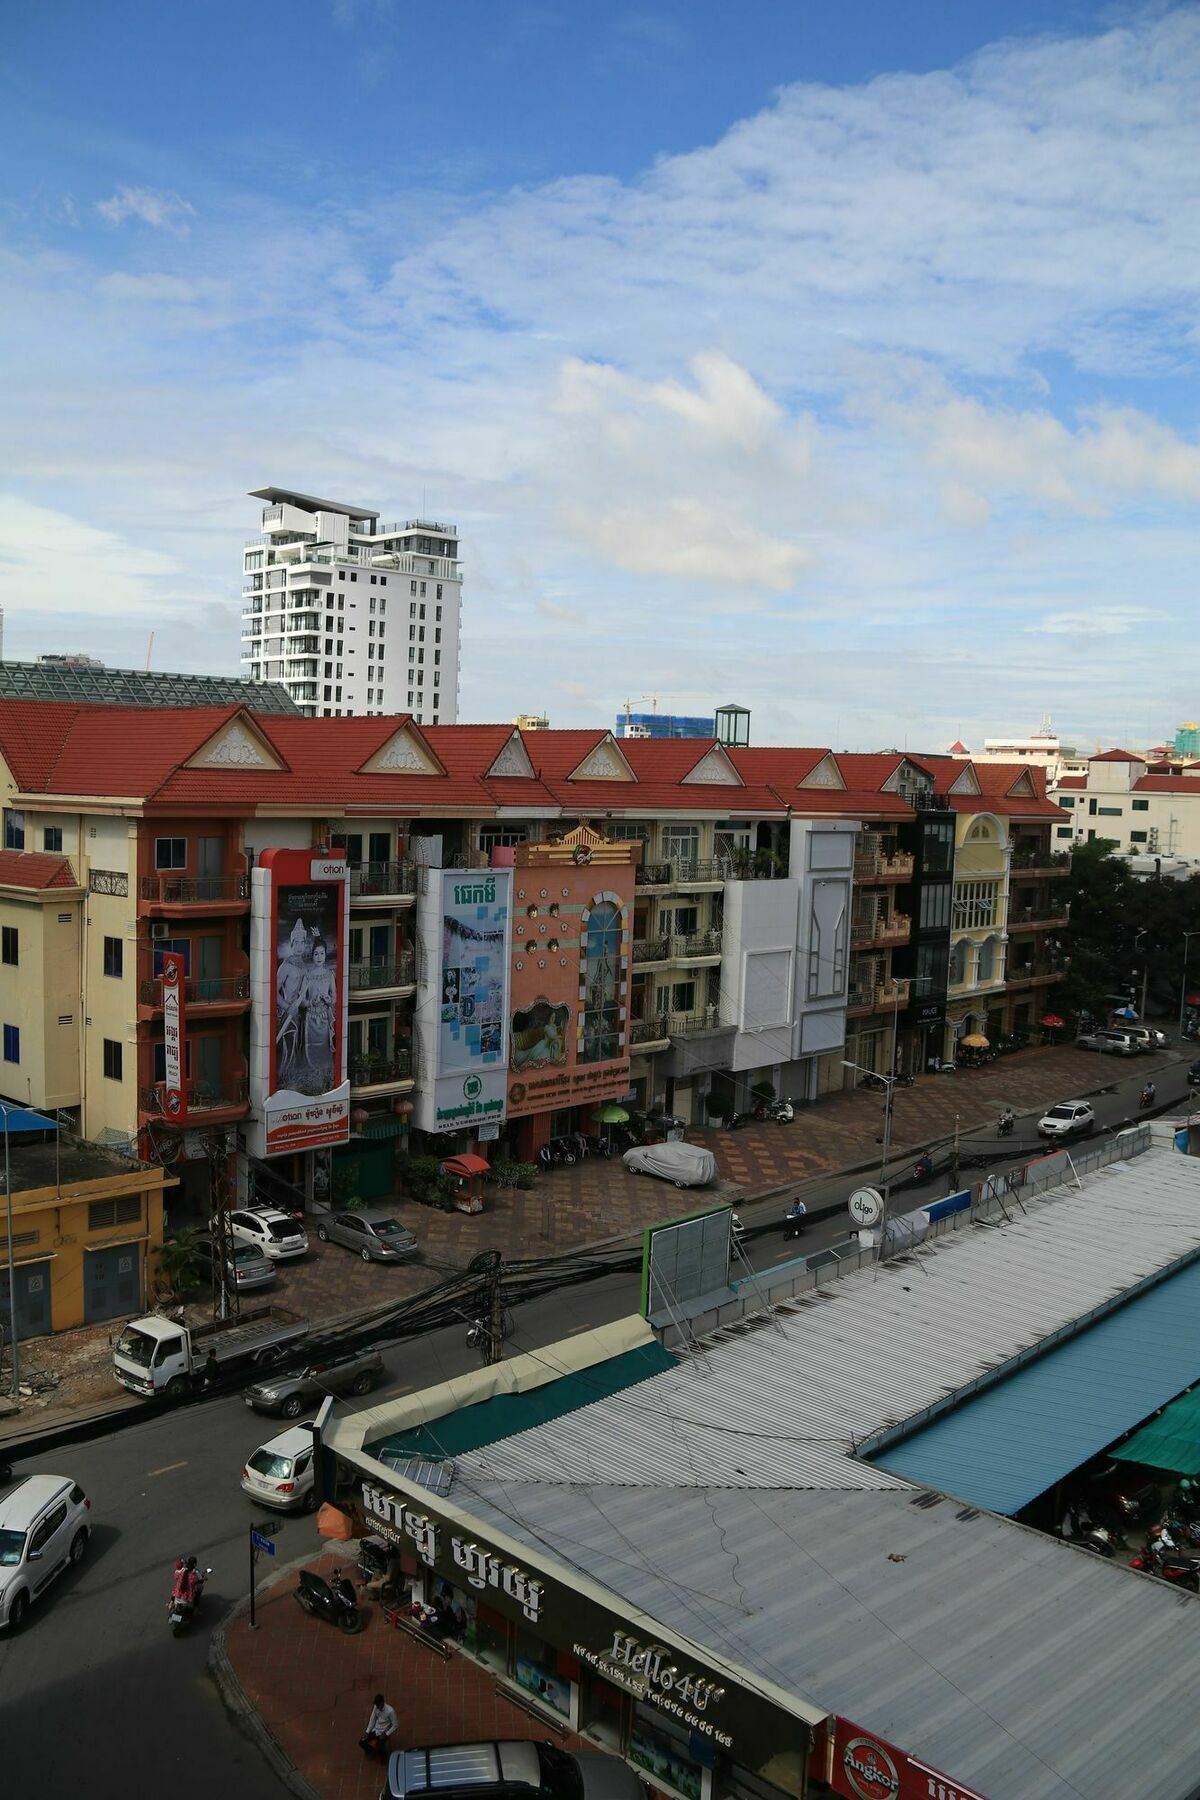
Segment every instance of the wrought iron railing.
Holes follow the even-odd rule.
[[[351,963],[349,971],[349,985],[351,990],[370,990],[413,984],[415,980],[415,958],[410,951],[397,958],[373,958]]]
[[[670,939],[665,936],[651,939],[635,939],[632,943],[632,960],[635,965],[669,960],[670,951]]]
[[[184,986],[184,1002],[189,1005],[217,1004],[249,998],[249,978],[247,973],[216,977],[195,977],[186,979]],[[139,1003],[156,1007],[162,1005],[162,984],[160,979],[142,980],[139,986]]]
[[[186,1086],[186,1106],[189,1114],[212,1112],[246,1105],[247,1092],[245,1079],[232,1077],[214,1085],[204,1082],[189,1082]],[[139,1088],[139,1106],[144,1113],[169,1119],[175,1116],[166,1106],[166,1083],[160,1082]]]
[[[629,1037],[631,1044],[635,1045],[667,1040],[669,1035],[667,1015],[663,1014],[650,1017],[630,1020]]]
[[[142,876],[140,883],[141,898],[145,901],[171,906],[248,900],[250,892],[250,879],[248,873],[229,875],[203,875],[191,876],[164,874]]]
[[[671,1013],[668,1017],[668,1032],[671,1037],[694,1035],[705,1032],[712,1032],[722,1029],[717,1007],[713,1005],[701,1012],[688,1014]]]
[[[416,894],[417,870],[414,864],[396,861],[354,863],[350,866],[349,883],[350,897],[354,898],[400,894],[405,895]]]
[[[94,893],[111,895],[117,897],[127,897],[129,892],[129,878],[125,872],[92,868],[89,874],[89,890]]]
[[[671,941],[671,953],[673,958],[679,960],[692,960],[720,954],[722,947],[722,934],[720,930],[709,931],[674,937]]]
[[[1034,848],[1016,849],[1012,858],[1012,867],[1015,872],[1033,869],[1043,869],[1057,873],[1069,872],[1072,854],[1068,851]]]
[[[362,1088],[413,1078],[414,1060],[411,1050],[403,1048],[390,1053],[371,1053],[350,1057],[349,1076],[351,1088]]]
[[[673,877],[672,863],[668,862],[642,863],[636,867],[635,880],[637,886],[669,886]]]

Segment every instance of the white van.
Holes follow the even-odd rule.
[[[81,1563],[90,1536],[89,1501],[81,1487],[69,1477],[36,1473],[19,1479],[0,1499],[0,1627],[21,1628],[31,1604],[67,1566]]]

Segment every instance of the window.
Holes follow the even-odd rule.
[[[1144,843],[1148,841],[1148,832],[1141,830],[1131,830],[1130,835],[1131,842]]]
[[[949,962],[949,981],[951,986],[963,985],[967,978],[968,957],[972,947],[967,940],[961,940],[952,946]]]
[[[1089,798],[1088,805],[1089,815],[1095,815],[1098,808],[1098,801],[1094,798]]]
[[[577,1061],[585,1063],[603,1062],[618,1056],[621,1051],[620,1011],[619,1007],[621,968],[621,907],[612,901],[602,900],[594,903],[586,922],[581,945],[581,983],[583,992],[582,1041],[577,1050]]]
[[[1119,807],[1111,807],[1099,806],[1098,811],[1100,816],[1117,817],[1123,816],[1123,808]]]
[[[25,850],[25,818],[23,810],[7,808],[4,811],[4,848],[11,850]]]
[[[357,579],[357,573],[352,571],[350,574],[350,579],[352,583],[356,583]]]
[[[63,849],[63,838],[62,827],[45,827],[43,831],[43,845],[44,851],[54,853],[61,853]]]
[[[670,1011],[680,1014],[690,1014],[695,1010],[696,1000],[696,985],[694,981],[673,983],[670,989]]]
[[[950,918],[951,884],[947,882],[924,883],[921,890],[919,921],[919,930],[944,930],[949,926]]]
[[[944,991],[947,977],[947,953],[944,945],[927,943],[918,945],[915,972],[916,993],[920,998]]]
[[[3,1061],[19,1064],[20,1058],[20,1033],[17,1025],[3,1024]]]
[[[140,1195],[128,1195],[110,1199],[90,1202],[88,1206],[88,1232],[107,1229],[120,1224],[142,1223],[142,1201]]]
[[[105,976],[120,978],[123,974],[123,941],[120,937],[105,936],[103,950]]]
[[[923,868],[926,873],[949,873],[952,867],[953,851],[953,825],[943,827],[927,827],[924,835],[922,861]]]
[[[338,576],[339,581],[344,581],[346,574],[345,570],[339,569]]]
[[[699,924],[699,915],[697,905],[676,907],[674,914],[674,933],[685,937],[694,935],[698,932]]]
[[[1059,795],[1057,803],[1062,807],[1066,809],[1073,809],[1075,805],[1075,797],[1066,795]]]
[[[117,1081],[122,1080],[123,1047],[120,1041],[103,1039],[103,1072],[105,1078]]]
[[[676,860],[686,863],[693,863],[698,859],[700,831],[697,825],[671,825],[664,826],[662,833],[662,860]]]
[[[426,596],[427,586],[425,581],[421,581],[419,589],[419,592],[422,597]]]
[[[442,608],[439,606],[435,608],[435,620],[440,621],[442,617]]]
[[[443,597],[443,586],[440,582],[436,584],[436,597],[438,601],[441,601]]]
[[[1055,834],[1058,839],[1070,839],[1073,835],[1073,830],[1072,826],[1069,825],[1056,828]],[[1135,837],[1139,834],[1130,834]]]
[[[954,892],[953,925],[956,930],[986,928],[996,923],[997,906],[999,895],[999,885],[996,881],[978,880],[956,883]]]
[[[19,941],[17,928],[5,926],[0,933],[0,962],[14,967],[19,965]]]
[[[410,583],[410,593],[415,596],[417,593],[417,582],[413,579]],[[413,608],[410,608],[410,612],[412,612]]]
[[[162,837],[155,839],[155,869],[181,869],[187,866],[187,843],[185,838]]]
[[[377,578],[375,574],[370,574],[370,585],[376,585]],[[371,598],[371,610],[374,611],[375,605],[374,597]]]
[[[1134,798],[1131,803],[1132,810],[1137,811],[1149,811],[1149,800]]]

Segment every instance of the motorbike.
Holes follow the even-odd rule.
[[[1148,1084],[1142,1091],[1139,1097],[1139,1110],[1143,1110],[1150,1107],[1154,1104],[1156,1096],[1153,1084]]]
[[[1015,1126],[1015,1120],[1011,1114],[1001,1116],[997,1123],[997,1136],[1006,1137],[1012,1134]]]
[[[544,1171],[556,1165],[573,1166],[578,1159],[578,1148],[571,1139],[559,1137],[548,1141],[538,1152],[538,1164]]]
[[[790,1212],[784,1214],[784,1235],[788,1238],[797,1238],[804,1233],[806,1221],[804,1210],[797,1214]]]
[[[470,1322],[466,1338],[468,1347],[476,1349],[485,1349],[490,1333],[490,1325],[485,1319],[477,1318]],[[508,1338],[514,1328],[512,1313],[505,1309],[500,1316],[499,1333],[501,1340]]]
[[[775,1101],[767,1108],[766,1117],[774,1122],[789,1123],[794,1120],[794,1109],[791,1100],[785,1097]]]
[[[933,1160],[929,1155],[923,1155],[917,1160],[912,1172],[911,1181],[915,1184],[919,1184],[933,1178],[935,1171]]]
[[[1154,1575],[1177,1586],[1200,1593],[1200,1559],[1160,1548],[1148,1543],[1145,1549],[1135,1554],[1129,1561],[1128,1567]]]
[[[737,1213],[733,1212],[731,1216],[731,1224],[730,1229],[732,1246],[737,1250],[741,1250],[746,1234],[746,1228]]]
[[[1086,1505],[1101,1510],[1116,1521],[1143,1523],[1161,1516],[1164,1501],[1161,1491],[1152,1481],[1134,1485],[1128,1481],[1127,1466],[1108,1463],[1096,1468],[1086,1479]]]
[[[363,1629],[364,1623],[352,1585],[344,1575],[334,1575],[329,1582],[308,1570],[302,1569],[294,1596],[301,1607],[309,1616],[333,1624],[349,1636]]]
[[[201,1604],[206,1580],[213,1572],[210,1566],[201,1571],[196,1569],[197,1580],[193,1592],[193,1598],[190,1602],[173,1592],[168,1602],[168,1621],[175,1637],[182,1636],[192,1624]],[[175,1571],[176,1583],[183,1567],[182,1561],[177,1561]]]

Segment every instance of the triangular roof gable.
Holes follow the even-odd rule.
[[[510,777],[530,779],[536,779],[536,772],[526,749],[520,732],[514,729],[486,772],[485,779]]]
[[[1038,789],[1030,771],[1023,768],[1006,791],[1009,796],[1038,796]]]
[[[681,777],[683,783],[744,786],[742,778],[721,744],[717,742],[710,745],[691,769]]]
[[[982,792],[979,780],[972,763],[968,762],[964,766],[961,772],[947,790],[951,794],[967,794],[978,795]]]
[[[288,765],[262,728],[245,709],[239,709],[201,744],[180,766],[190,769],[217,769],[288,772]]]
[[[914,784],[912,777],[919,777],[930,782],[934,779],[930,771],[914,760],[906,756],[902,756],[893,771],[881,785],[882,791],[899,792],[906,787],[911,788]]]
[[[632,768],[611,732],[606,732],[603,736],[567,776],[568,782],[596,780],[636,783],[637,778]]]
[[[361,774],[398,774],[408,776],[446,776],[447,770],[413,720],[406,718],[397,730],[393,730],[354,773]]]
[[[796,784],[798,788],[846,789],[846,784],[836,758],[832,752],[827,752],[801,780]]]

